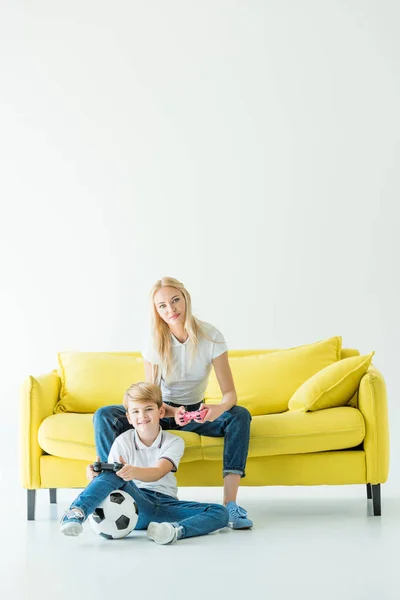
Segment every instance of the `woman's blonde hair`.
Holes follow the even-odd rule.
[[[158,386],[152,383],[144,382],[139,382],[130,386],[126,391],[124,395],[123,402],[124,407],[128,412],[129,402],[134,401],[143,402],[151,402],[156,403],[158,408],[162,408],[163,404],[161,390]]]
[[[197,349],[199,337],[202,336],[208,339],[205,333],[200,320],[193,316],[191,297],[183,283],[172,277],[163,277],[154,284],[150,292],[151,308],[151,323],[154,348],[160,358],[161,365],[153,365],[152,382],[159,385],[161,380],[161,372],[163,368],[165,373],[165,378],[167,378],[172,374],[173,368],[173,363],[171,337],[171,332],[169,327],[160,316],[155,306],[154,297],[157,292],[163,287],[172,287],[177,289],[183,295],[186,305],[186,310],[184,327],[191,342],[190,347],[190,362],[194,359]]]

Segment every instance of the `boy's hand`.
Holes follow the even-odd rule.
[[[177,425],[183,426],[181,425],[183,424],[179,421],[179,417],[185,413],[185,407],[183,406],[181,406],[175,410],[174,418]]]
[[[135,479],[135,467],[127,464],[125,460],[120,455],[119,459],[120,463],[124,465],[120,470],[115,473],[125,481],[129,481]]]
[[[86,476],[89,481],[91,481],[96,477],[100,474],[98,472],[94,472],[93,468],[93,464],[89,464],[86,469]],[[96,458],[96,462],[100,462],[100,459],[97,455]]]

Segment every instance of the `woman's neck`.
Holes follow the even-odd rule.
[[[171,327],[170,325],[170,330],[171,332],[180,343],[184,343],[188,338],[188,334],[183,325],[182,325],[175,327]]]

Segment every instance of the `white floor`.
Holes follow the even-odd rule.
[[[172,546],[157,546],[141,532],[119,541],[108,541],[97,536],[88,525],[80,538],[69,538],[59,534],[59,517],[76,495],[76,490],[59,490],[57,505],[49,505],[48,491],[42,490],[37,493],[36,522],[27,522],[25,515],[25,491],[16,488],[13,493],[2,490],[1,508],[2,524],[0,574],[0,597],[8,600],[32,598],[59,600],[70,598],[107,599],[124,595],[131,600],[141,597],[160,598],[263,598],[307,600],[398,600],[400,596],[400,495],[382,486],[382,518],[371,516],[371,501],[367,502],[365,486],[345,487],[291,488],[241,488],[240,503],[247,508],[255,523],[253,531],[234,531],[226,529],[206,537],[183,540]],[[182,488],[180,498],[220,502],[220,490],[216,488]]]

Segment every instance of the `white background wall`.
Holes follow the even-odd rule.
[[[16,453],[19,386],[27,375],[45,373],[56,367],[56,352],[67,349],[96,350],[140,349],[147,325],[147,293],[155,280],[167,274],[181,279],[191,292],[196,316],[212,322],[224,332],[231,348],[284,347],[307,343],[340,333],[345,346],[376,352],[375,363],[385,375],[389,389],[392,435],[392,483],[396,469],[397,433],[399,429],[399,235],[400,79],[399,4],[394,0],[264,1],[258,0],[140,1],[71,0],[62,2],[2,0],[0,7],[0,366],[0,430],[3,456]]]

